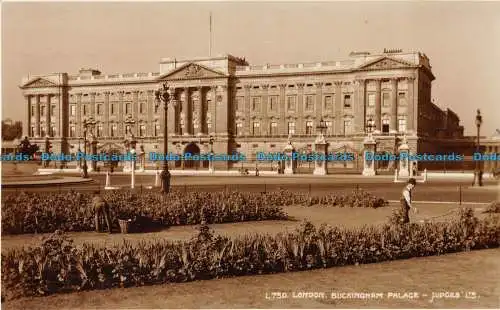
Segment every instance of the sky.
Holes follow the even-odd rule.
[[[458,114],[467,134],[475,134],[474,122],[476,109],[480,108],[483,115],[482,135],[491,135],[500,125],[500,107],[497,92],[500,83],[500,2],[320,2],[316,3],[294,2],[199,2],[110,2],[106,3],[86,2],[75,3],[63,2],[8,2],[2,4],[2,119],[24,120],[26,106],[19,87],[23,76],[56,72],[76,73],[82,67],[97,68],[105,74],[136,72],[158,72],[160,57],[179,57],[207,56],[209,48],[209,11],[213,17],[213,36],[212,55],[227,53],[244,58],[252,64],[273,64],[336,60],[346,59],[350,51],[366,51],[380,54],[384,48],[398,48],[407,51],[421,51],[429,57],[436,80],[432,83],[432,97],[440,108],[450,108]]]

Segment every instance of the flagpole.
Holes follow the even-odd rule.
[[[212,44],[212,12],[210,12],[209,25],[209,55],[211,58]]]

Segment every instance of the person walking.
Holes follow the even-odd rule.
[[[93,196],[92,202],[95,214],[95,222],[96,232],[101,232],[103,231],[101,225],[101,218],[104,217],[104,219],[107,225],[109,233],[111,234],[112,233],[112,229],[110,217],[110,212],[108,203],[106,202],[102,196],[101,196],[99,191],[95,191],[94,194],[94,198]]]
[[[418,212],[417,208],[412,206],[412,191],[413,189],[416,185],[416,181],[414,178],[410,178],[408,181],[407,185],[405,187],[402,192],[401,203],[402,212],[403,216],[403,223],[409,223],[410,221],[409,216],[409,212],[412,207],[415,214],[416,213]]]

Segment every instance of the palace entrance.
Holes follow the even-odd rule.
[[[191,157],[195,155],[200,155],[200,150],[198,146],[194,143],[192,142],[187,145],[184,150],[184,156],[189,153],[191,154]],[[200,166],[200,161],[198,160],[184,159],[184,169],[198,169]]]

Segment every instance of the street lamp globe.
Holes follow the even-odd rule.
[[[482,124],[482,117],[480,113],[480,111],[478,108],[475,122],[477,127],[480,127]]]

